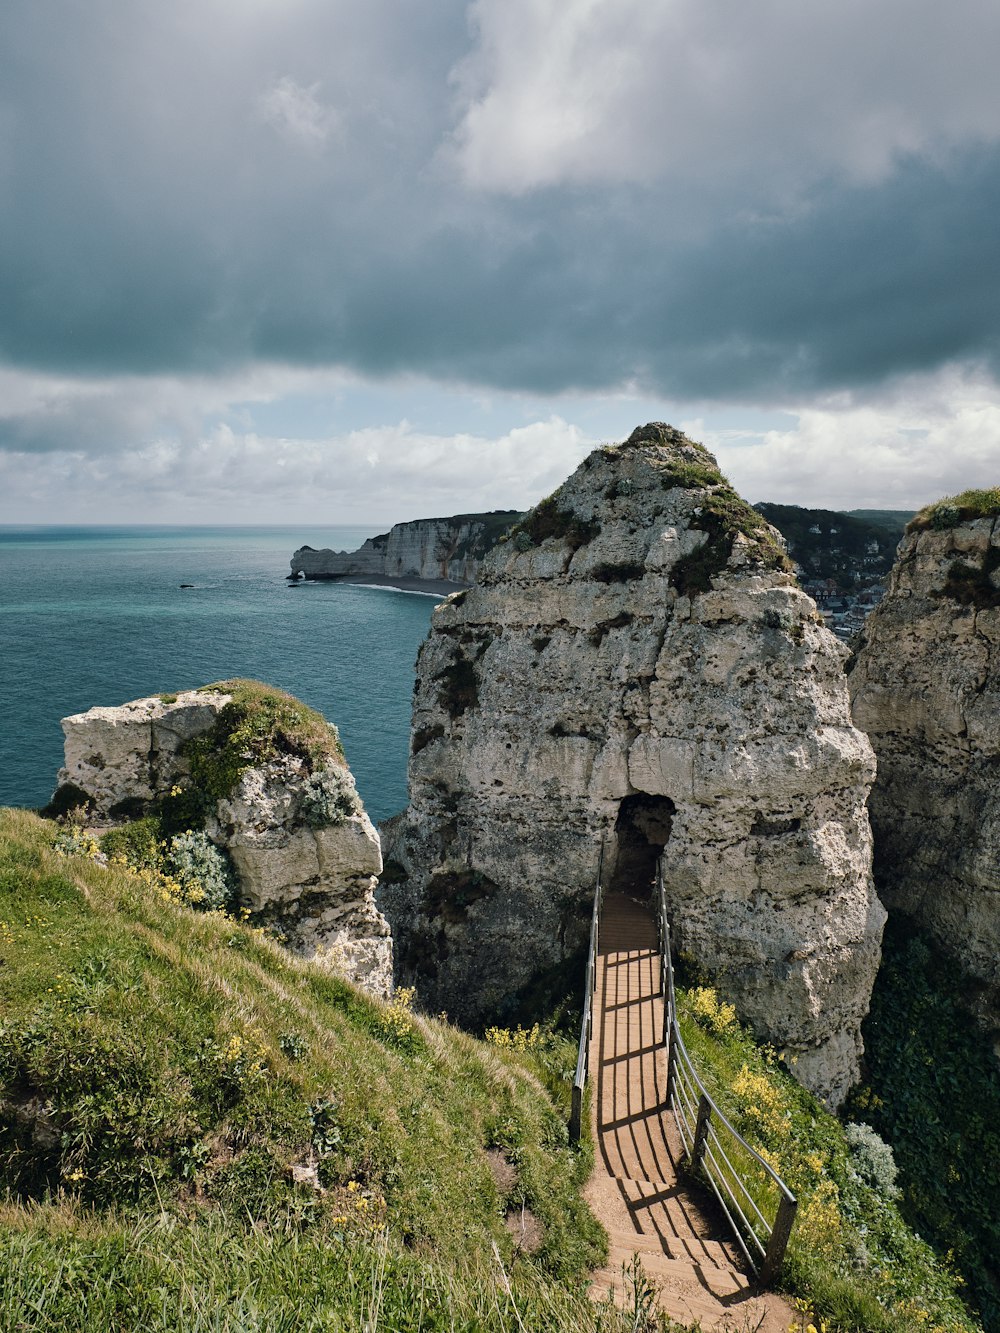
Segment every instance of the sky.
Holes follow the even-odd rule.
[[[1000,107],[995,68],[1000,22],[997,0],[837,0],[433,0],[6,0],[0,11],[0,523],[383,523],[477,509],[527,507],[558,484],[597,443],[623,439],[642,421],[665,420],[705,443],[746,498],[837,508],[914,508],[947,493],[1000,482]]]

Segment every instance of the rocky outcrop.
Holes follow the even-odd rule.
[[[291,558],[291,576],[315,580],[373,577],[386,578],[412,578],[468,584],[475,578],[481,559],[503,533],[522,516],[516,511],[494,511],[489,513],[420,520],[397,524],[388,532],[367,540],[357,551],[348,553],[302,546]]]
[[[878,757],[878,778],[869,801],[876,844],[876,884],[887,907],[909,914],[930,931],[966,974],[986,986],[985,1007],[1000,1022],[1000,494],[999,490],[946,500],[917,516],[902,540],[885,599],[867,621],[850,680],[855,723],[869,734]]]
[[[871,747],[850,720],[842,649],[788,573],[779,537],[724,481],[711,454],[668,427],[653,423],[617,447],[597,449],[484,560],[477,583],[438,606],[419,658],[411,743],[410,802],[404,827],[396,830],[380,901],[393,926],[400,975],[416,983],[424,1002],[472,1023],[507,1014],[525,989],[578,955],[584,940],[603,839],[607,885],[645,893],[660,849],[679,943],[763,1037],[795,1056],[801,1081],[836,1104],[857,1076],[862,1020],[878,963],[884,913],[872,891],[866,795],[875,772]]]
[[[100,707],[63,719],[65,758],[56,795],[56,805],[84,805],[92,822],[118,821],[154,813],[167,824],[194,823],[229,859],[237,877],[239,905],[249,911],[254,922],[275,928],[292,950],[328,964],[380,996],[392,991],[392,944],[387,925],[374,903],[374,890],[382,864],[379,838],[356,793],[353,777],[343,760],[335,730],[282,693],[235,681],[236,690],[212,689],[140,699],[118,707]],[[281,739],[275,745],[253,714],[263,699],[267,720],[276,715]],[[293,721],[301,716],[311,719],[313,733],[304,741],[297,736]],[[242,726],[246,740],[234,729]]]

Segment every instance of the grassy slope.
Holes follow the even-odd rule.
[[[618,1326],[616,1316],[590,1310],[578,1278],[603,1253],[603,1238],[576,1192],[588,1160],[568,1149],[563,1117],[520,1062],[447,1026],[366,999],[348,985],[219,914],[200,914],[162,899],[130,871],[53,851],[54,826],[23,811],[0,811],[0,1171],[10,1193],[0,1219],[0,1326],[32,1329],[361,1327],[377,1300],[396,1311],[385,1327],[509,1328],[519,1324],[571,1329]],[[542,1225],[543,1246],[532,1258],[516,1254],[503,1214],[526,1203]],[[497,1146],[514,1165],[516,1179],[500,1191],[483,1151]],[[316,1168],[323,1190],[292,1180],[292,1165]]]

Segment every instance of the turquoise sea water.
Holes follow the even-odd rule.
[[[254,677],[289,690],[337,724],[362,796],[373,819],[385,818],[405,805],[407,748],[414,661],[435,601],[433,597],[330,583],[287,585],[290,554],[301,544],[353,550],[376,529],[344,526],[335,528],[0,527],[0,805],[38,806],[49,800],[62,757],[61,716],[158,692],[172,692],[232,676]]]

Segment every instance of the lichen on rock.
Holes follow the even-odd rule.
[[[889,909],[909,914],[933,934],[966,976],[981,984],[983,1011],[1000,1027],[1000,714],[1000,487],[947,498],[921,511],[910,524],[898,550],[886,597],[867,621],[850,680],[855,722],[870,735],[878,760],[878,777],[869,803],[876,844],[876,884]]]
[[[864,802],[875,770],[869,744],[850,722],[842,650],[788,571],[781,538],[731,489],[708,451],[662,423],[650,423],[620,445],[595,449],[564,484],[485,558],[474,586],[438,607],[417,664],[407,817],[392,830],[393,881],[380,887],[380,902],[393,927],[401,979],[415,982],[424,1001],[470,1023],[498,1020],[538,978],[571,962],[583,947],[602,838],[609,881],[643,892],[660,847],[679,942],[763,1036],[796,1056],[802,1082],[837,1103],[855,1078],[884,915],[872,889],[870,831]]]
[[[238,905],[251,913],[255,922],[274,928],[295,952],[324,961],[381,996],[391,992],[392,946],[387,925],[374,903],[374,890],[382,865],[379,838],[359,798],[336,731],[323,717],[286,693],[253,681],[233,680],[170,696],[155,696],[112,708],[98,708],[64,719],[65,763],[53,805],[83,804],[91,820],[104,823],[153,815],[168,833],[193,827],[224,852],[236,872]]]

